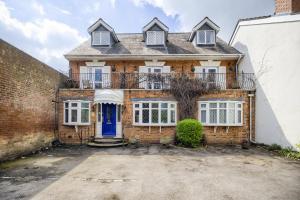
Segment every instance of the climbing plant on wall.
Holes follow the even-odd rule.
[[[169,92],[174,96],[178,103],[179,114],[179,118],[180,120],[188,118],[194,118],[195,112],[197,110],[196,103],[197,97],[201,96],[210,92],[211,91],[215,91],[219,89],[215,82],[210,81],[208,81],[214,77],[209,77],[204,79],[196,78],[189,76],[189,74],[182,74],[178,77],[179,76],[171,76],[170,79],[170,85]]]

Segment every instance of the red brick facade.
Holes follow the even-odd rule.
[[[53,140],[55,136],[54,132],[55,128],[55,104],[56,94],[59,85],[65,77],[60,73],[30,56],[10,45],[2,40],[0,40],[0,100],[0,160],[12,158],[32,151],[49,144]]]
[[[167,136],[174,138],[175,134],[175,126],[165,127],[134,126],[133,123],[132,98],[153,98],[169,97],[173,96],[167,92],[161,91],[137,90],[132,90],[124,90],[124,110],[122,114],[122,122],[123,134],[125,139],[136,138],[140,139],[140,141],[150,143],[158,143],[162,137]],[[204,130],[205,138],[208,143],[235,144],[239,144],[248,139],[249,133],[249,101],[248,92],[246,91],[235,89],[227,89],[201,96],[201,98],[216,98],[235,99],[239,98],[243,99],[243,126],[233,127],[219,127],[217,128],[204,126]],[[76,133],[74,126],[69,126],[63,125],[63,100],[72,99],[80,99],[84,98],[92,100],[94,96],[94,90],[90,89],[80,90],[82,89],[60,89],[59,94],[59,130],[60,140],[67,143],[79,143],[82,137],[82,142],[86,142],[90,136],[95,135],[96,111],[96,106],[93,106],[91,110],[91,126],[79,126]],[[138,71],[138,67],[146,64],[142,61],[111,61],[106,63],[106,65],[114,67],[116,72],[129,72]],[[164,64],[171,67],[171,71],[190,73],[194,66],[199,66],[199,61],[168,61]],[[233,76],[235,71],[235,61],[232,61],[221,61],[221,66],[226,66],[228,74],[227,76]],[[85,65],[85,61],[73,62],[73,60],[70,64],[73,73],[79,73],[79,67]],[[231,84],[230,80],[234,80],[234,78],[227,77],[227,87],[231,88]],[[195,113],[195,118],[198,119],[198,106]],[[253,126],[251,130],[255,130]]]
[[[300,12],[300,1],[298,0],[276,0],[275,3],[275,13],[277,14],[292,13],[296,13]]]

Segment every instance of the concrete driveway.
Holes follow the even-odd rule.
[[[65,148],[55,149],[42,155],[38,155],[19,165],[1,170],[1,177],[8,177],[0,180],[0,199],[11,199],[16,198],[45,200],[50,199],[133,199],[193,199],[218,200],[222,199],[229,200],[254,199],[258,200],[275,199],[300,200],[300,163],[295,161],[287,160],[257,148],[253,148],[249,150],[242,150],[236,147],[210,147],[206,149],[194,150],[179,148],[164,149],[159,146],[151,146],[135,149],[126,148],[104,149],[72,148]],[[27,173],[23,181],[13,179],[21,175],[20,168],[24,171],[24,165],[31,173],[32,179],[26,180]],[[35,180],[35,176],[43,177]],[[39,171],[35,174],[35,168]]]

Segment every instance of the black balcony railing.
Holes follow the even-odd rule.
[[[197,79],[209,86],[213,84],[216,87],[222,90],[229,89],[236,89],[251,90],[255,89],[255,79],[253,73],[238,73],[240,74],[232,73],[131,73],[114,72],[110,73],[72,73],[67,81],[66,79],[65,86],[67,88],[96,89],[110,88],[117,89],[147,89],[156,90],[167,89],[171,87],[171,80],[175,78],[179,78],[183,76],[187,76],[192,79]]]

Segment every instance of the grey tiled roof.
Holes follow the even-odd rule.
[[[162,55],[191,54],[201,54],[205,55],[212,54],[216,55],[221,54],[242,54],[234,48],[230,46],[225,42],[219,38],[217,38],[216,46],[208,47],[195,47],[192,43],[188,41],[190,35],[190,31],[185,33],[168,33],[168,41],[165,47],[152,47],[146,46],[141,33],[134,33],[124,34],[126,33],[116,34],[120,42],[116,43],[110,47],[92,47],[90,39],[84,42],[70,52],[65,55],[68,56],[91,56],[123,54],[136,55]]]

